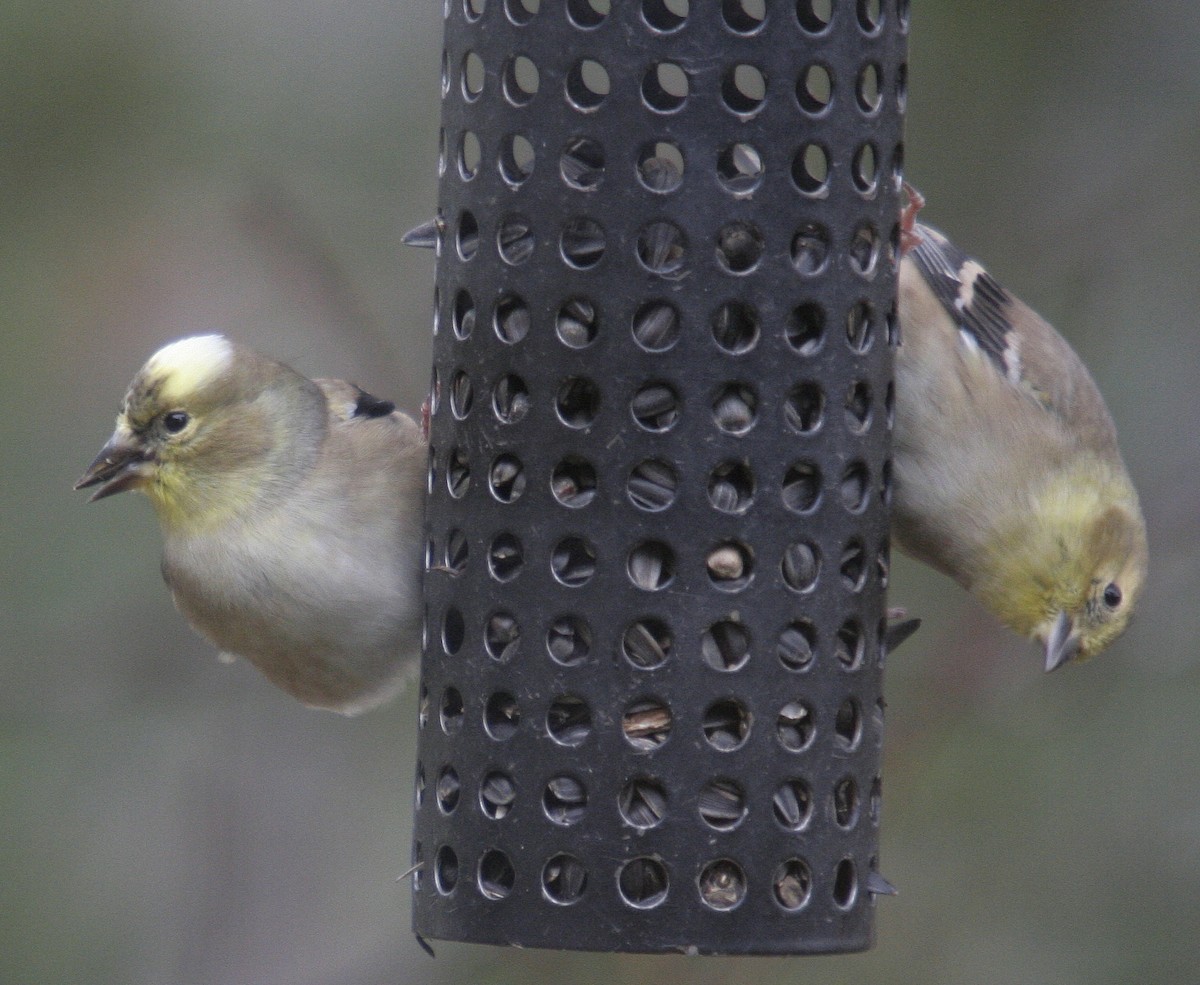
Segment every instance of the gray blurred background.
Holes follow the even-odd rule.
[[[148,504],[131,496],[88,507],[70,487],[107,435],[127,380],[152,350],[175,336],[220,328],[315,375],[346,376],[415,410],[428,377],[433,256],[401,249],[400,233],[434,213],[441,3],[307,0],[65,0],[0,5],[0,331],[3,590],[0,629],[0,981],[281,985],[590,982],[1174,983],[1200,979],[1200,616],[1200,489],[1200,343],[1200,5],[1188,0],[1159,3],[913,0],[907,171],[931,202],[923,218],[944,229],[1061,329],[1093,369],[1116,417],[1150,523],[1153,571],[1140,616],[1125,640],[1093,664],[1044,677],[1034,648],[1005,634],[955,587],[909,562],[897,562],[891,597],[927,623],[889,665],[882,869],[902,895],[879,902],[878,948],[862,956],[796,960],[648,958],[511,951],[443,943],[432,961],[411,940],[407,868],[415,699],[353,721],[300,708],[242,664],[223,667],[174,611],[158,574],[158,533]]]

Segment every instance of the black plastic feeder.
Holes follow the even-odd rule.
[[[439,222],[425,231],[439,245],[427,527],[426,621],[416,793],[414,929],[425,938],[572,949],[729,954],[801,954],[864,950],[872,940],[878,852],[890,428],[907,1],[446,0]]]

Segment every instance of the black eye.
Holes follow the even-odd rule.
[[[181,411],[173,411],[164,414],[162,420],[164,429],[171,434],[177,434],[185,428],[190,419],[188,413]]]
[[[1105,588],[1103,594],[1103,600],[1106,606],[1111,609],[1117,608],[1121,603],[1123,596],[1120,588],[1114,583],[1110,583]]]

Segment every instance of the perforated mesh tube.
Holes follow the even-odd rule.
[[[426,582],[427,621],[416,789],[414,928],[424,937],[549,947],[716,953],[811,953],[862,949],[871,943],[879,817],[891,375],[904,72],[905,0],[782,3],[552,0],[446,0],[440,207]]]

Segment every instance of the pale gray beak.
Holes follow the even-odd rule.
[[[77,490],[100,485],[88,501],[93,502],[111,495],[138,487],[149,480],[152,468],[153,456],[143,448],[131,442],[128,436],[118,431],[104,446],[74,487]]]
[[[1046,662],[1045,667],[1046,672],[1053,671],[1074,659],[1078,654],[1081,641],[1075,629],[1074,622],[1067,612],[1061,611],[1057,616],[1045,641]]]

